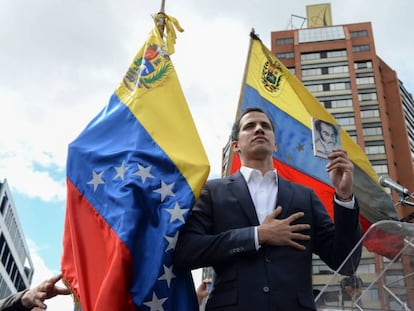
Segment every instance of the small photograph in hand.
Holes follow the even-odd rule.
[[[315,118],[312,118],[312,124],[313,126],[312,131],[313,145],[314,155],[320,157],[325,158],[336,148],[341,148],[340,133],[340,126],[326,121]]]

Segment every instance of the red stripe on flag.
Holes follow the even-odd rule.
[[[65,249],[72,249],[72,252],[66,251],[62,257],[62,271],[66,282],[71,288],[83,311],[95,311],[108,309],[121,311],[136,311],[129,292],[132,274],[132,260],[128,249],[111,228],[100,215],[67,178],[67,205],[65,221],[65,228],[63,242]],[[86,254],[94,254],[94,256],[86,256]],[[93,305],[94,301],[99,305]]]
[[[333,197],[335,190],[330,186],[320,181],[277,160],[273,157],[273,163],[276,168],[279,175],[286,179],[291,181],[313,189],[317,195],[324,205],[328,213],[333,220],[334,218],[333,207],[332,203]]]

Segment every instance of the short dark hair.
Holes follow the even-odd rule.
[[[269,119],[272,129],[275,130],[274,125],[271,119],[261,108],[257,107],[251,107],[246,109],[240,114],[240,115],[234,123],[232,127],[231,138],[232,141],[237,141],[239,138],[240,126],[240,122],[243,116],[244,116],[248,113],[253,112],[259,112],[265,114],[268,119]]]
[[[332,127],[332,128],[334,132],[335,136],[338,136],[338,130],[336,126],[328,122],[326,122],[322,120],[316,120],[315,123],[315,127],[316,129],[320,134],[321,130],[321,124],[324,124],[328,126]]]

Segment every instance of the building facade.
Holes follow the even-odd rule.
[[[18,291],[24,290],[30,286],[34,271],[33,263],[25,239],[22,228],[19,221],[17,213],[8,184],[6,179],[0,183],[0,299]]]

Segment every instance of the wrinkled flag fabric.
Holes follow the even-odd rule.
[[[198,309],[191,273],[175,274],[172,259],[179,230],[183,225],[207,178],[209,171],[209,163],[192,118],[168,52],[173,50],[165,45],[158,28],[154,27],[143,47],[137,54],[122,81],[104,108],[69,146],[67,160],[67,202],[63,242],[62,271],[64,281],[72,290],[79,307],[84,311],[166,310],[183,311],[194,311]]]
[[[336,124],[337,122],[334,118],[293,74],[267,49],[256,35],[252,33],[252,39],[246,67],[246,80],[243,86],[238,114],[250,107],[260,107],[269,115],[276,128],[276,138],[277,150],[273,155],[274,164],[279,174],[287,179],[312,188],[324,204],[333,220],[333,201],[334,189],[325,168],[328,160],[314,156],[312,136],[312,117]],[[375,221],[396,218],[396,211],[391,199],[378,183],[376,174],[364,152],[341,127],[340,135],[343,149],[347,150],[350,159],[354,165],[354,192],[358,198],[361,214],[361,225],[365,231]],[[238,157],[235,153],[232,158],[230,173],[234,173],[241,166]]]

